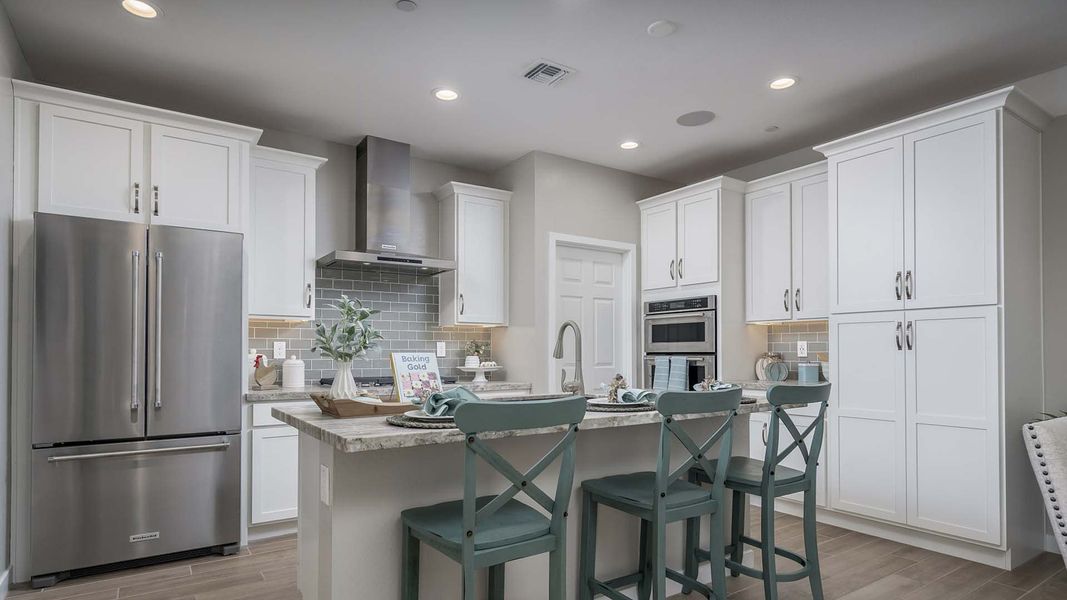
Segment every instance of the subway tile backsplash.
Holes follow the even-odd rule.
[[[828,331],[828,321],[805,321],[778,324],[769,326],[768,333],[768,351],[781,354],[790,369],[790,379],[797,379],[797,362],[818,361],[821,353],[826,359],[823,368],[823,377],[828,379],[830,369]],[[800,359],[797,355],[797,342],[804,340],[808,342],[808,358]]]
[[[438,282],[436,277],[406,273],[393,269],[332,269],[318,268],[316,272],[316,320],[330,326],[340,316],[333,306],[342,294],[361,300],[367,306],[381,311],[371,322],[385,337],[376,349],[369,352],[365,360],[354,361],[352,371],[355,377],[378,377],[391,375],[389,352],[396,351],[435,352],[438,340],[445,343],[446,357],[437,359],[443,377],[461,377],[457,367],[462,366],[465,357],[464,346],[470,340],[490,342],[490,329],[477,327],[438,327]],[[310,350],[314,337],[313,322],[285,322],[253,319],[249,321],[249,347],[270,358],[274,341],[286,341],[288,356],[295,355],[305,362],[305,382],[316,383],[323,377],[333,377],[335,372],[333,361]],[[281,359],[271,361],[280,365]],[[497,379],[504,379],[498,372]]]

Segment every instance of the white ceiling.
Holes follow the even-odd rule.
[[[1067,0],[757,0],[722,2],[695,0],[420,0],[416,12],[400,12],[387,0],[156,0],[164,16],[151,22],[127,15],[116,0],[2,0],[35,77],[40,81],[256,126],[287,130],[352,144],[365,133],[411,142],[416,155],[489,172],[533,149],[681,182],[692,181],[979,92],[1067,64]],[[578,73],[552,88],[540,87],[521,78],[524,67],[542,57],[576,68]],[[673,123],[677,115],[704,108],[719,116],[704,127],[684,128]],[[674,20],[680,27],[675,35],[657,40],[644,33],[646,26],[658,19]],[[797,74],[801,83],[788,91],[772,92],[765,83],[782,74]],[[443,84],[460,90],[462,99],[449,105],[432,99],[431,90]],[[617,143],[633,137],[643,143],[637,151],[620,151]],[[763,132],[771,124],[781,127],[775,134]]]

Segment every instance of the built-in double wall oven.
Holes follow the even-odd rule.
[[[709,377],[716,378],[717,328],[717,297],[713,295],[669,300],[644,302],[644,351],[643,386],[651,387],[654,377],[657,357],[685,356],[687,360],[687,389]]]

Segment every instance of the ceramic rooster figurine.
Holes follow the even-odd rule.
[[[273,385],[277,379],[277,367],[269,366],[264,355],[258,354],[255,359],[254,368],[254,377],[256,382],[261,388]]]

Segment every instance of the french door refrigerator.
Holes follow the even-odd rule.
[[[229,552],[236,550],[240,535],[240,473],[241,387],[245,368],[242,356],[242,235],[39,213],[35,215],[36,282],[32,414],[31,489],[31,569],[33,586],[47,586],[70,574],[109,564],[201,549]]]

